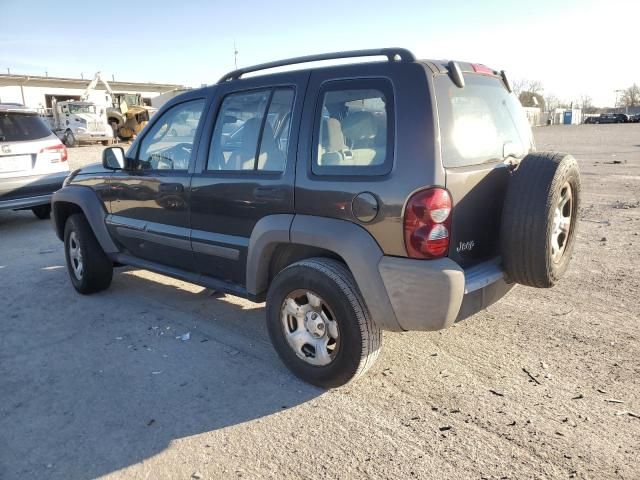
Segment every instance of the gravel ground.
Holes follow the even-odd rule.
[[[269,343],[263,320],[264,306],[150,273],[129,269],[116,274],[111,290],[84,298],[73,291],[63,265],[63,250],[48,222],[37,221],[30,212],[0,213],[0,478],[74,479],[107,478],[406,478],[545,479],[549,478],[640,479],[640,382],[639,328],[640,306],[640,124],[542,127],[535,130],[538,148],[571,152],[577,157],[582,171],[583,201],[576,251],[568,275],[552,290],[519,287],[497,304],[444,332],[385,334],[383,355],[368,376],[346,387],[328,392],[300,383],[281,365]],[[70,150],[72,166],[99,158],[100,147],[82,147]],[[189,341],[175,338],[191,331]]]

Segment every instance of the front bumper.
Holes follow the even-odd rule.
[[[32,176],[18,177],[0,179],[0,210],[29,208],[49,203],[53,193],[61,188],[64,180],[69,173],[68,171],[63,171],[49,174]]]
[[[449,327],[455,322],[468,317],[487,307],[505,295],[514,286],[504,281],[504,275],[500,267],[499,259],[493,259],[465,270],[453,261],[447,258],[429,261],[395,257],[383,256],[379,263],[378,268],[398,322],[403,330],[437,330]]]
[[[82,142],[92,142],[112,140],[113,136],[107,132],[98,132],[94,133],[90,132],[77,132],[75,135],[76,140]]]

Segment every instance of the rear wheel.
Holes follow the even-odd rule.
[[[326,388],[338,387],[364,374],[376,360],[381,347],[381,332],[371,319],[351,273],[343,264],[333,259],[321,258],[312,258],[295,263],[281,271],[272,282],[267,299],[267,325],[271,340],[278,354],[288,368],[300,378],[312,384]]]
[[[541,153],[528,154],[522,161],[510,181],[503,209],[501,231],[501,249],[504,268],[510,280],[521,284],[541,288],[552,287],[562,276],[568,267],[575,241],[581,185],[577,162],[572,156],[559,153]]]
[[[65,225],[64,243],[65,247],[65,254],[68,272],[73,285],[78,292],[84,294],[91,294],[108,288],[112,280],[113,265],[102,249],[84,215],[80,214],[74,214],[69,217]]]
[[[32,207],[31,209],[33,213],[37,218],[42,220],[49,219],[50,217],[51,210],[51,206],[50,204],[46,204],[44,205],[39,205],[35,207]]]

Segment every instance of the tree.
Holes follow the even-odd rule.
[[[525,92],[529,92],[537,94],[541,94],[544,90],[542,82],[537,80],[518,79],[512,83],[512,89],[516,96],[519,98],[521,94]]]
[[[545,103],[547,111],[553,111],[560,106],[560,102],[558,98],[555,95],[551,94],[545,97]]]
[[[584,94],[582,96],[581,94],[579,101],[578,100],[578,105],[581,109],[583,113],[595,113],[596,109],[594,105],[593,104],[592,97],[588,95]]]
[[[640,105],[640,87],[634,83],[633,85],[622,91],[622,93],[618,101],[617,107],[634,107]]]

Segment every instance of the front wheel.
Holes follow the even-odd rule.
[[[273,281],[267,297],[267,324],[270,337],[275,349],[287,367],[302,380],[324,388],[333,388],[343,385],[365,373],[375,363],[381,347],[381,331],[372,321],[353,277],[344,264],[333,259],[313,258],[294,263],[280,272]]]
[[[112,281],[113,265],[102,249],[84,215],[80,214],[73,214],[66,220],[64,238],[65,254],[68,272],[73,286],[79,293],[86,294],[95,293],[108,288]]]
[[[67,130],[64,135],[63,142],[66,147],[71,148],[75,146],[77,142],[75,136],[71,130]]]

